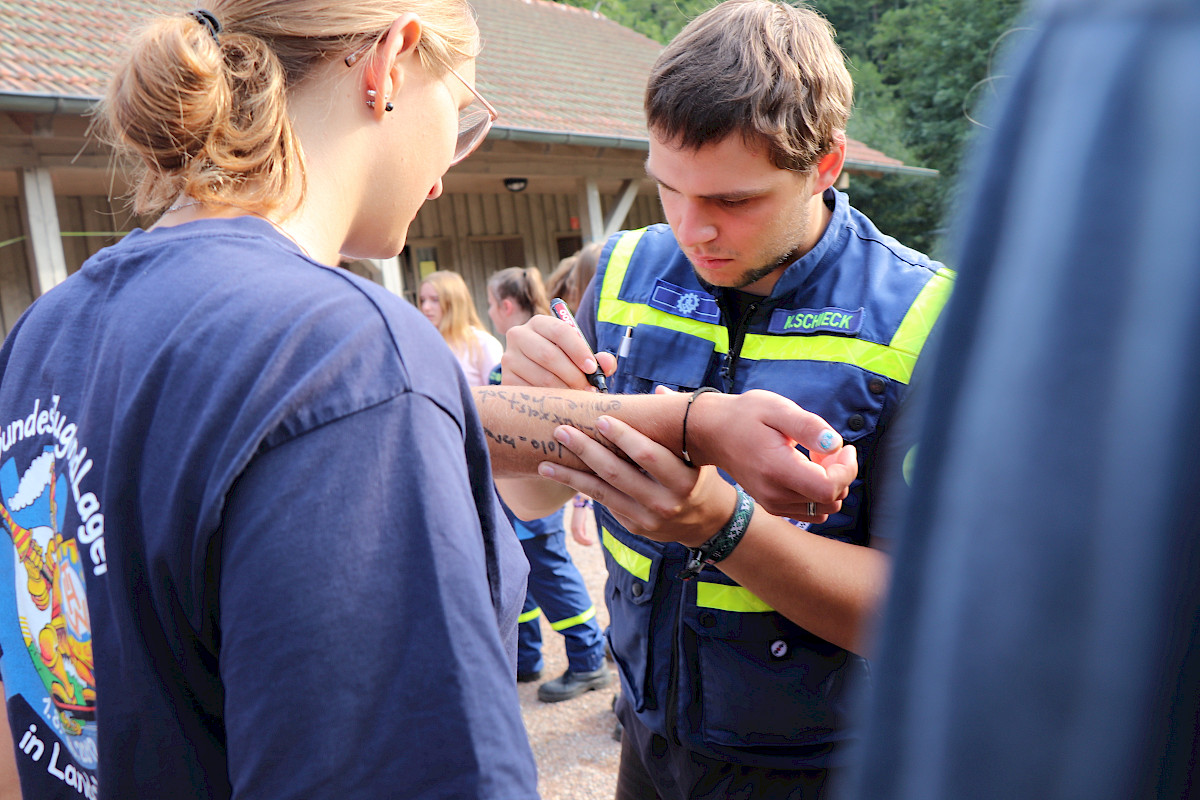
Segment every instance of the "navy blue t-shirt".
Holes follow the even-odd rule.
[[[0,506],[8,555],[0,559],[0,662],[23,789],[26,797],[483,797],[535,798],[535,769],[520,716],[515,687],[515,630],[525,591],[525,559],[494,494],[485,442],[469,393],[449,349],[409,304],[351,273],[314,264],[262,220],[241,217],[131,234],[32,305],[0,350]]]
[[[961,223],[961,277],[946,312],[915,469],[912,503],[905,519],[875,676],[859,785],[850,797],[873,800],[1184,798],[1200,788],[1200,421],[1200,358],[1200,147],[1200,2],[1193,0],[1059,0],[1040,9],[1023,32],[1020,56],[997,72],[1006,97],[986,138]]]

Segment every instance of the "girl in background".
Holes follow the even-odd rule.
[[[603,635],[595,618],[596,611],[583,579],[566,548],[563,509],[548,516],[530,521],[520,521],[504,506],[530,563],[528,590],[518,630],[517,680],[523,682],[535,681],[541,678],[543,665],[540,617],[544,612],[552,628],[564,637],[568,663],[567,672],[538,686],[538,699],[544,702],[565,701],[608,684],[612,676],[605,663]],[[535,315],[551,313],[539,269],[513,267],[496,272],[488,282],[488,314],[498,332],[504,335],[512,327],[525,323]],[[500,383],[499,367],[492,372],[492,383]]]
[[[421,312],[438,330],[457,358],[470,386],[486,386],[491,368],[499,362],[503,349],[499,341],[483,327],[465,282],[458,273],[443,270],[432,273],[423,280],[419,288],[418,302]]]

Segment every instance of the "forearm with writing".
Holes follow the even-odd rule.
[[[487,438],[494,473],[499,477],[536,477],[538,464],[543,461],[551,461],[582,469],[587,469],[573,454],[554,440],[554,429],[560,425],[570,425],[600,441],[595,429],[595,420],[603,414],[624,421],[645,435],[675,452],[679,449],[685,395],[614,395],[564,389],[545,389],[533,387],[484,386],[473,389],[476,404]]]

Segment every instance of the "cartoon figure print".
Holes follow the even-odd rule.
[[[20,477],[14,458],[0,465],[0,522],[15,547],[14,579],[21,631],[32,665],[45,689],[47,702],[44,707],[48,722],[63,734],[68,747],[85,763],[93,760],[84,755],[94,753],[96,696],[90,622],[83,574],[76,540],[62,537],[68,493],[67,476],[57,474],[53,448],[47,446]]]

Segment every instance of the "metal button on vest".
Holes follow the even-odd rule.
[[[634,597],[640,597],[644,592],[644,587],[642,583],[638,582],[634,582],[631,588],[631,592]]]
[[[699,623],[706,628],[710,628],[716,625],[717,621],[715,615],[710,612],[702,612],[698,618]]]
[[[862,430],[865,426],[865,418],[860,414],[853,414],[848,421],[848,426],[850,430],[856,432]]]
[[[770,644],[770,653],[775,658],[782,658],[788,654],[788,644],[782,640],[776,640]]]
[[[880,378],[873,378],[868,383],[868,388],[871,393],[877,395],[882,394],[885,389],[885,382]]]

